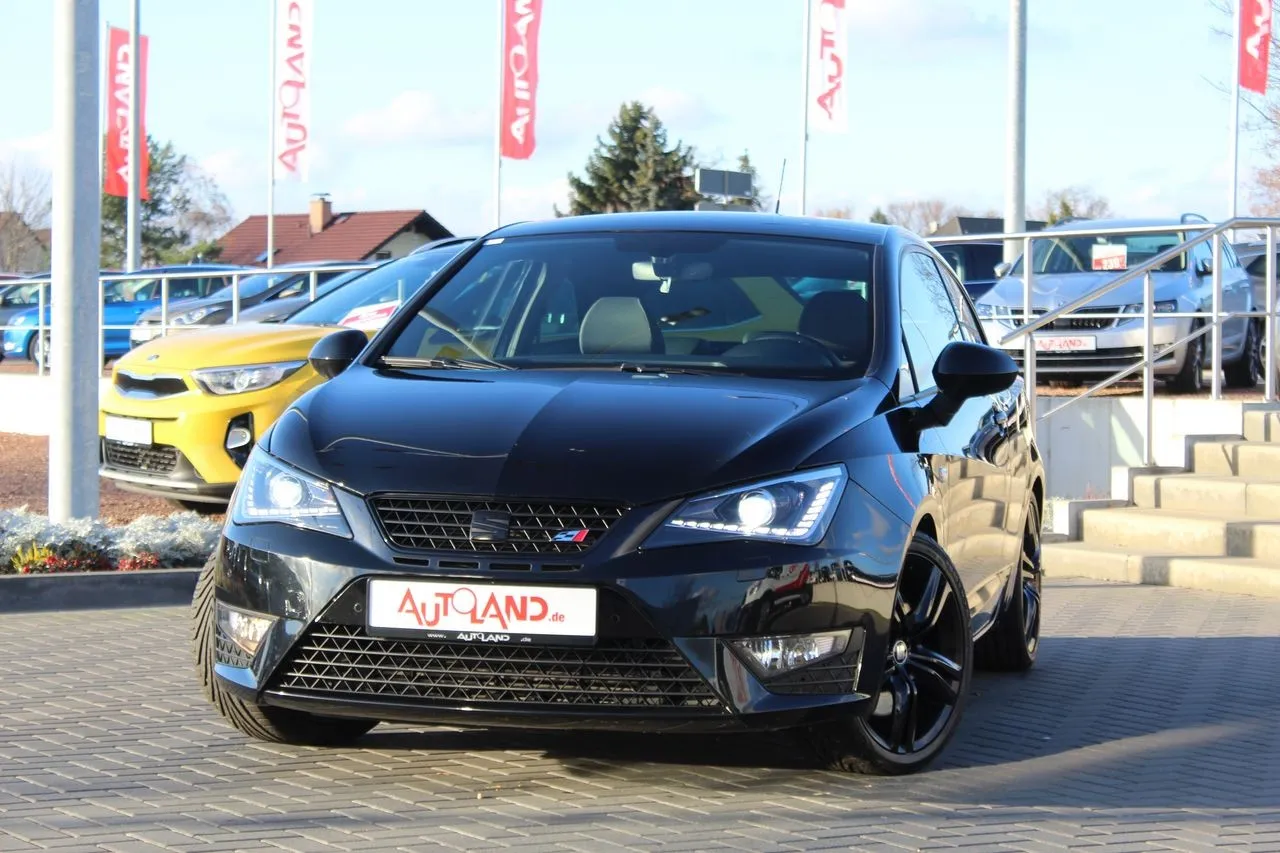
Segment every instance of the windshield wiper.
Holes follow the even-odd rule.
[[[468,359],[461,359],[450,357],[404,357],[384,356],[379,359],[379,363],[385,366],[396,368],[432,368],[494,370],[512,370],[516,368],[494,361],[483,361]]]
[[[618,370],[625,373],[666,374],[677,374],[700,375],[724,373],[728,369],[722,365],[710,365],[701,367],[687,366],[688,367],[649,365],[623,362],[619,365]]]

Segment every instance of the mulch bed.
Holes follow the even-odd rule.
[[[0,510],[26,506],[31,512],[46,513],[48,508],[48,439],[44,436],[31,436],[0,432]],[[167,500],[124,491],[108,481],[99,479],[100,501],[100,518],[110,524],[125,524],[142,515],[157,515],[166,516],[183,510],[179,506]],[[210,516],[214,520],[221,520],[222,516]]]

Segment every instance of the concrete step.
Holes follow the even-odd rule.
[[[1137,553],[1178,554],[1188,556],[1246,557],[1280,561],[1280,521],[1271,521],[1207,512],[1177,511],[1140,507],[1085,510],[1081,522],[1081,541],[1093,546],[1122,549]]]
[[[1240,439],[1201,441],[1193,444],[1191,470],[1198,474],[1205,474],[1221,476],[1253,476],[1262,478],[1280,476],[1280,442],[1257,442]]]
[[[1191,473],[1136,476],[1133,481],[1132,500],[1136,506],[1177,511],[1203,511],[1224,515],[1233,515],[1280,520],[1280,479],[1248,477],[1215,476]]]
[[[1048,577],[1079,577],[1120,582],[1178,587],[1219,592],[1271,597],[1280,597],[1280,561],[1235,557],[1197,557],[1156,552],[1139,552],[1103,547],[1081,542],[1070,542],[1058,544],[1046,544],[1043,549],[1043,567]]]
[[[1270,410],[1246,410],[1243,414],[1243,433],[1246,440],[1257,442],[1280,442],[1280,411]]]

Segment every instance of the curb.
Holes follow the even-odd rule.
[[[0,575],[0,613],[18,613],[43,611],[190,605],[200,568],[188,568],[156,569],[126,572],[116,571],[34,575]]]

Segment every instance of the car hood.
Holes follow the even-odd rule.
[[[281,319],[309,304],[310,300],[306,294],[300,296],[277,299],[247,308],[242,309],[239,315],[239,323],[250,323]]]
[[[360,494],[396,492],[555,500],[590,500],[638,505],[697,493],[720,486],[794,470],[835,438],[871,416],[888,391],[875,380],[800,382],[717,376],[630,374],[578,371],[444,371],[397,374],[357,366],[302,398],[274,424],[266,450],[286,461]]]
[[[232,302],[230,293],[226,295],[212,295],[201,297],[192,297],[170,300],[168,307],[168,313],[171,318],[179,313],[203,307],[214,309],[229,308]],[[150,322],[159,322],[161,318],[161,309],[159,304],[140,315],[140,320]],[[242,308],[256,303],[260,294],[253,297],[241,297],[241,304]]]
[[[217,326],[206,329],[177,332],[164,337],[158,337],[132,350],[117,362],[120,367],[141,366],[148,372],[179,370],[305,360],[316,342],[333,331],[333,327],[278,324],[239,324],[232,326]]]
[[[1052,310],[1089,293],[1121,274],[1116,272],[1080,272],[1082,273],[1036,275],[1032,277],[1032,306],[1039,310]],[[979,304],[1022,308],[1025,284],[1021,277],[1010,276],[1002,279],[978,300]],[[1096,307],[1120,306],[1143,303],[1143,280],[1139,277],[1096,299],[1089,304]],[[1177,273],[1153,273],[1157,301],[1178,298],[1186,293],[1187,281],[1184,275]]]

